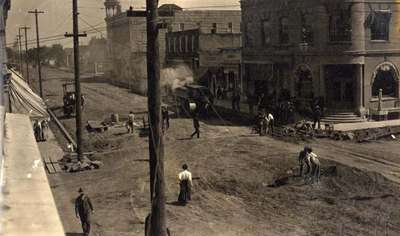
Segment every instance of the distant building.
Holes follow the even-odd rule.
[[[88,54],[87,65],[86,65],[88,72],[94,73],[98,75],[104,74],[108,69],[108,64],[106,56],[107,50],[107,40],[104,38],[97,38],[93,37],[89,42],[87,52],[88,50]]]
[[[304,108],[308,107],[313,99],[320,97],[328,111],[334,112],[350,111],[362,115],[368,112],[374,112],[378,107],[378,100],[379,88],[383,93],[383,99],[382,108],[394,111],[400,106],[399,96],[400,36],[400,19],[399,14],[400,6],[396,0],[387,1],[317,0],[297,1],[283,0],[277,1],[241,0],[244,46],[242,55],[246,90],[253,94],[266,93],[273,101],[294,97]]]
[[[141,10],[135,10],[132,17],[127,17],[127,13],[122,11],[118,0],[106,0],[105,4],[106,10],[107,35],[108,39],[108,53],[112,68],[112,74],[111,78],[113,82],[125,85],[139,92],[145,93],[147,84],[146,61],[146,22],[145,11]],[[168,29],[160,29],[159,34],[160,56],[161,67],[165,65],[166,48],[165,33],[179,31],[194,29],[198,29],[202,32],[207,33],[240,32],[240,11],[218,10],[185,10],[174,4],[166,4],[159,7],[159,20],[168,23]]]
[[[240,79],[241,47],[241,34],[228,32],[220,33],[215,33],[211,32],[205,33],[198,29],[190,30],[166,33],[166,62],[168,66],[174,66],[184,64],[189,66],[194,73],[195,81],[199,84],[209,87],[211,92],[215,94],[218,86],[230,92],[241,88],[242,81]]]
[[[107,40],[104,38],[98,38],[92,37],[88,44],[89,45],[80,45],[80,52],[79,50],[80,58],[80,64],[81,68],[80,68],[82,72],[90,73],[94,73],[99,75],[103,74],[107,71],[108,67],[108,62],[106,57],[107,49]],[[64,48],[65,56],[65,64],[67,68],[74,69],[74,55],[73,48]]]
[[[80,67],[81,72],[88,72],[88,61],[89,55],[88,46],[86,45],[80,45],[79,47]],[[64,49],[65,55],[65,61],[66,67],[70,69],[74,69],[74,52],[73,48],[66,48]]]

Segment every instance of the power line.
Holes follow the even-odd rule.
[[[57,35],[49,36],[40,38],[39,41],[42,42],[49,42],[62,39],[65,39],[64,34],[59,34]],[[85,32],[89,34],[99,33],[103,33],[107,32],[104,30],[108,27],[101,27],[95,28],[96,24],[95,26],[94,24],[93,29]],[[28,43],[28,45],[31,45],[36,43],[36,40],[29,40]],[[8,43],[7,46],[13,46],[14,43]],[[85,29],[88,29],[93,27],[89,27]],[[86,31],[84,30],[83,30],[81,31]]]
[[[79,18],[80,19],[86,24],[94,30],[98,32],[99,33],[104,37],[104,34],[96,28],[94,27],[96,26],[93,26],[84,19],[82,17],[78,16]]]

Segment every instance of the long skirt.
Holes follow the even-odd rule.
[[[191,188],[188,180],[182,180],[180,183],[180,191],[179,195],[178,200],[180,203],[187,203],[187,201],[191,200]]]

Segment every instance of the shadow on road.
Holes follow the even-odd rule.
[[[191,140],[194,138],[189,137],[187,138],[179,138],[175,140],[182,141],[187,140]]]
[[[165,203],[168,205],[179,206],[184,206],[186,205],[178,201],[174,201],[173,202],[169,202]]]
[[[68,232],[64,235],[67,236],[82,236],[85,234],[81,233],[72,233]]]

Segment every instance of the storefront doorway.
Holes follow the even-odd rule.
[[[337,110],[352,110],[355,106],[354,100],[355,98],[355,76],[354,78],[355,69],[354,65],[329,65],[325,67],[325,77],[326,105],[328,109]]]

